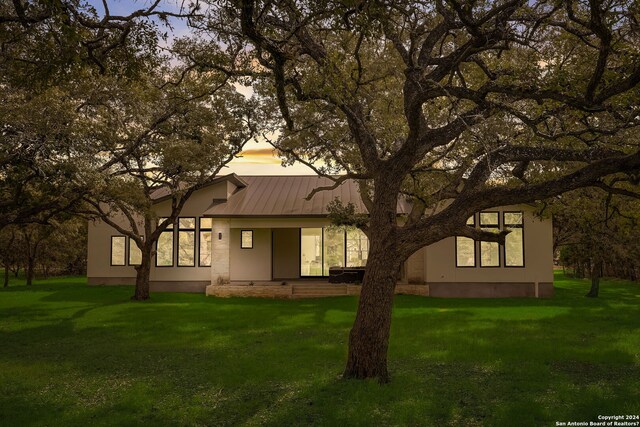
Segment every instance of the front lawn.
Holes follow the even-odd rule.
[[[219,299],[193,294],[153,294],[151,303],[130,303],[131,287],[86,287],[84,279],[73,278],[39,281],[30,289],[15,284],[0,293],[0,425],[306,425],[552,426],[557,421],[590,421],[599,415],[640,414],[640,285],[621,281],[604,281],[600,299],[583,298],[589,283],[556,276],[556,297],[551,300],[496,299],[492,300],[432,299],[414,296],[396,297],[390,349],[391,384],[381,386],[372,381],[344,381],[339,378],[346,356],[346,341],[356,306],[355,297],[302,300]]]

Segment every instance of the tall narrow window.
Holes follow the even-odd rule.
[[[301,245],[300,256],[300,272],[301,276],[323,276],[322,263],[322,255],[323,251],[322,246],[322,240],[323,232],[322,228],[302,228],[300,234],[300,241]]]
[[[130,238],[129,239],[129,265],[140,265],[142,260],[142,253],[140,249],[137,245],[134,239]]]
[[[212,234],[212,218],[200,218],[199,229],[199,266],[207,267],[211,266]]]
[[[330,227],[330,228],[323,228],[324,237],[323,235],[323,275],[328,277],[330,267],[344,267],[345,247],[345,235],[344,230]]]
[[[126,259],[126,236],[111,236],[110,266],[124,266]]]
[[[253,230],[241,230],[241,249],[253,249]]]
[[[346,233],[346,263],[347,267],[361,267],[366,266],[368,257],[369,245],[368,239],[365,233],[358,229],[349,229]]]
[[[156,244],[156,267],[173,267],[173,236],[174,234],[173,229],[173,225],[168,225],[166,229],[161,233]],[[160,223],[166,219],[164,218],[160,218]]]
[[[505,238],[505,267],[524,267],[524,252],[523,229],[523,212],[503,212],[503,227],[511,231]]]
[[[480,267],[500,267],[499,245],[497,242],[490,242],[480,241]],[[480,218],[480,226],[483,230],[497,233],[500,231],[499,224],[499,212],[482,212],[479,214]]]
[[[178,266],[186,266],[191,267],[195,266],[195,238],[196,218],[191,218],[183,217],[178,219]]]
[[[476,267],[475,241],[471,238],[460,236],[456,236],[456,267]],[[475,227],[475,216],[471,216],[467,221],[466,226]]]

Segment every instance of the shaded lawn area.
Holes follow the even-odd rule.
[[[601,415],[640,414],[640,284],[620,281],[603,281],[601,299],[584,298],[589,283],[556,275],[556,297],[551,300],[494,299],[490,300],[432,299],[414,296],[396,297],[390,349],[391,384],[381,386],[373,381],[344,381],[339,378],[346,356],[346,342],[357,304],[354,297],[301,300],[219,299],[193,294],[154,294],[148,303],[130,303],[131,287],[86,287],[84,278],[64,278],[38,282],[30,289],[19,285],[0,291],[0,425],[347,425],[530,426],[555,425],[555,421],[587,421]]]

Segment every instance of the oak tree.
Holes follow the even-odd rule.
[[[254,78],[253,89],[262,96],[264,110],[277,112],[270,123],[279,133],[272,143],[289,161],[302,161],[339,184],[350,178],[358,181],[368,213],[367,223],[358,225],[369,235],[370,251],[355,323],[351,331],[344,377],[388,379],[387,356],[394,289],[402,263],[420,248],[457,234],[479,240],[504,242],[504,236],[464,226],[469,215],[488,208],[535,201],[598,182],[602,177],[615,173],[637,174],[640,170],[640,149],[628,136],[637,131],[640,72],[640,18],[637,2],[614,0],[604,2],[500,0],[448,1],[230,0],[226,2],[208,2],[207,16],[193,22],[201,31],[223,36],[224,44],[241,46],[242,58],[251,57],[244,72]],[[395,209],[400,197],[412,202],[412,211],[399,221]]]

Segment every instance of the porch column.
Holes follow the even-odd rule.
[[[230,225],[228,220],[218,220],[214,219],[212,229],[212,252],[211,271],[211,283],[214,285],[230,282]]]

